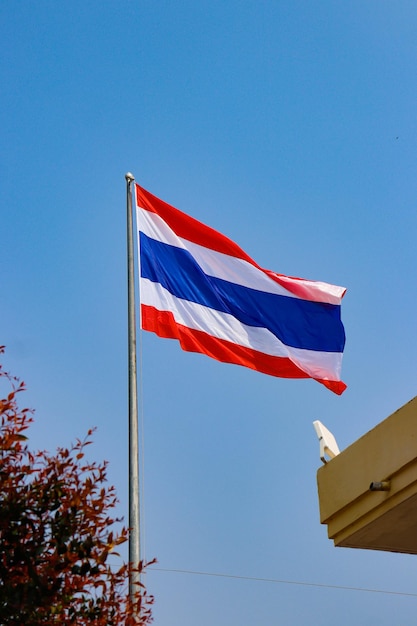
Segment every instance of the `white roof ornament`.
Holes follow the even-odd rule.
[[[323,463],[327,463],[331,459],[338,455],[340,451],[335,438],[333,434],[317,419],[313,424],[320,443],[320,457]],[[331,458],[329,459],[326,458],[326,455]]]

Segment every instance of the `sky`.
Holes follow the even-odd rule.
[[[313,420],[320,419],[334,434],[342,450],[416,395],[417,215],[417,123],[416,112],[417,12],[412,0],[322,0],[98,1],[6,0],[0,6],[1,59],[0,64],[0,175],[2,304],[0,308],[0,343],[6,346],[4,366],[27,383],[22,405],[36,409],[29,445],[51,451],[83,437],[91,426],[97,427],[90,453],[97,461],[109,460],[108,481],[117,488],[120,515],[128,516],[126,200],[125,172],[132,171],[139,185],[233,239],[262,266],[287,275],[325,281],[347,288],[341,311],[347,337],[342,373],[348,388],[340,398],[312,380],[283,380],[181,351],[177,342],[138,333],[141,445],[142,553],[159,562],[146,573],[145,585],[155,598],[154,617],[157,626],[273,626],[326,626],[414,624],[417,607],[417,556],[334,547],[319,519],[316,473],[321,464]]]

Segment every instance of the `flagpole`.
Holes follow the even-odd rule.
[[[134,274],[134,251],[133,228],[132,199],[131,184],[134,180],[134,176],[129,171],[125,176],[127,188],[127,262],[128,284],[128,386],[129,408],[129,526],[130,530],[129,539],[129,562],[137,567],[140,561],[140,516],[139,493],[139,460],[138,437],[138,403],[137,380],[136,345],[135,285]],[[129,594],[132,601],[138,588],[135,583],[139,581],[139,574],[131,574],[129,581]]]

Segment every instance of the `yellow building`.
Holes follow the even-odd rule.
[[[320,521],[328,526],[328,537],[334,541],[335,546],[370,549],[417,554],[417,396],[347,448],[326,462],[317,472],[317,478],[320,512]]]

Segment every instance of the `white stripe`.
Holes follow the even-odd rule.
[[[265,274],[247,261],[221,253],[178,237],[160,216],[147,211],[141,211],[138,220],[142,232],[149,237],[160,242],[186,250],[190,253],[206,275],[222,279],[237,284],[269,293],[273,293],[290,297],[296,297]]]
[[[237,344],[263,353],[268,355],[288,358],[303,371],[313,378],[325,379],[339,381],[340,377],[342,355],[338,353],[328,353],[289,347],[282,343],[278,338],[265,328],[250,327],[241,323],[230,314],[222,313],[210,308],[175,297],[160,285],[147,279],[140,278],[140,299],[142,304],[152,306],[161,311],[168,311],[173,314],[176,322],[191,329],[202,331],[211,336]]]
[[[340,305],[342,299],[346,291],[345,287],[338,286],[328,283],[320,281],[315,281],[297,278],[297,279],[273,272],[282,282],[289,284],[295,284],[302,285],[306,294],[311,294],[311,300]]]
[[[257,290],[299,299],[299,297],[276,282],[263,272],[247,261],[215,251],[177,236],[161,217],[154,213],[138,208],[138,222],[141,232],[153,239],[189,251],[206,275],[214,277]],[[308,281],[303,279],[294,280],[289,277],[278,275],[280,279],[288,283],[302,284],[312,295],[312,299],[335,304],[340,304],[340,299],[345,290],[340,287],[321,282]]]

